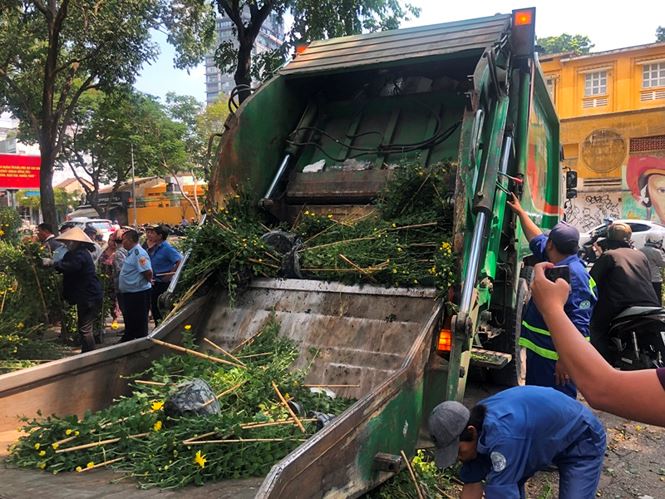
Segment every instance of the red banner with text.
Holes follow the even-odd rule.
[[[12,154],[0,154],[0,188],[7,189],[39,189],[40,185],[39,173],[41,158],[38,156],[32,156]]]

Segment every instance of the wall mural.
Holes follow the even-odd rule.
[[[627,165],[622,166],[622,185],[621,190],[603,191],[588,191],[580,190],[577,197],[566,204],[565,210],[566,220],[577,227],[581,232],[585,232],[604,222],[606,218],[616,218],[651,220],[665,223],[665,157],[649,156],[631,156],[628,160]]]

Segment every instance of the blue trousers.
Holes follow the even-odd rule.
[[[575,384],[571,381],[563,385],[557,385],[555,378],[555,369],[556,361],[543,357],[528,349],[526,351],[526,385],[534,385],[538,386],[551,387],[573,398],[577,397],[577,389]]]

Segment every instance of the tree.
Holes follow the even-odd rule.
[[[199,0],[24,0],[0,0],[0,108],[7,107],[21,122],[20,132],[22,139],[39,143],[41,157],[40,178],[41,206],[45,222],[56,225],[56,213],[52,182],[54,165],[61,150],[74,112],[83,94],[92,89],[109,90],[121,83],[131,84],[144,63],[155,58],[158,49],[150,40],[150,29],[160,28],[170,32],[168,40],[178,48],[175,65],[182,68],[190,67],[201,59],[212,39],[214,32],[214,16],[210,5]]]
[[[656,42],[665,42],[665,26],[659,26],[656,31]]]
[[[564,33],[560,35],[541,38],[537,38],[536,44],[538,52],[545,54],[552,54],[570,52],[577,54],[587,54],[595,46],[587,36],[577,34],[571,35]]]
[[[213,145],[220,142],[214,140],[223,134],[226,120],[230,112],[228,106],[228,97],[221,93],[214,102],[206,106],[204,111],[196,117],[196,129],[205,146],[205,156],[202,164],[204,168],[204,177],[208,182],[212,167],[212,163],[217,155]]]
[[[284,61],[291,47],[298,41],[356,34],[363,32],[397,28],[401,20],[408,19],[408,14],[419,15],[419,10],[409,4],[402,5],[399,0],[214,0],[220,13],[232,21],[237,44],[227,41],[220,44],[216,53],[216,62],[223,72],[233,72],[236,85],[240,86],[239,97],[241,102],[249,96],[252,76],[266,78]],[[252,51],[261,27],[268,17],[274,15],[279,21],[288,10],[293,16],[293,27],[287,35],[284,45],[274,51],[257,57],[254,65],[252,59]]]
[[[107,93],[96,90],[92,90],[83,95],[77,108],[72,117],[72,123],[68,132],[63,139],[63,150],[60,163],[69,166],[73,175],[79,180],[85,191],[87,200],[102,218],[107,218],[110,207],[110,196],[105,205],[100,202],[99,191],[102,185],[108,184],[112,186],[111,197],[130,176],[132,165],[135,164],[135,174],[141,176],[149,173],[152,159],[141,153],[142,148],[138,147],[144,140],[150,140],[152,135],[137,131],[137,124],[142,118],[145,101],[153,99],[126,87]],[[83,173],[90,182],[90,186],[80,180]]]

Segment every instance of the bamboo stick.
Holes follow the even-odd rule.
[[[359,266],[342,254],[340,252],[339,256],[343,261],[350,265],[355,269],[362,274],[367,276],[371,281],[376,282],[376,280],[367,269],[364,269]]]
[[[238,345],[230,350],[233,353],[239,350],[243,347],[250,344],[263,333],[264,329],[263,328],[258,331],[258,332],[246,339]]]
[[[293,420],[289,419],[288,420],[284,420],[262,423],[253,423],[241,424],[240,428],[246,430],[248,429],[263,428],[261,427],[279,426],[289,424],[293,424]],[[312,422],[316,421],[316,418],[309,418],[305,419],[301,419],[301,422]]]
[[[377,239],[377,236],[366,236],[368,237],[355,238],[346,240],[336,241],[306,248],[302,250],[304,252],[311,251],[331,246],[342,244],[346,244],[354,242]]]
[[[413,469],[411,466],[411,464],[403,450],[400,450],[401,455],[405,462],[409,472],[412,481],[417,493],[419,499],[425,499],[425,497],[421,490]]]
[[[243,362],[220,346],[213,342],[207,338],[204,338],[204,341],[210,345],[217,349],[235,361],[243,367],[247,367],[246,366]]]
[[[230,439],[214,440],[194,441],[190,441],[187,445],[211,444],[230,443],[244,443],[267,442],[272,442],[295,441],[305,441],[308,439],[299,439],[277,438],[257,438],[253,439]]]
[[[97,442],[89,443],[63,449],[59,449],[54,452],[56,453],[64,453],[76,451],[95,447],[108,444],[115,443],[121,440],[123,437],[115,437],[117,438],[108,439]],[[140,434],[130,435],[126,438],[138,438],[145,437],[151,433],[142,433]]]
[[[43,308],[44,316],[46,320],[46,326],[50,323],[48,312],[48,308],[46,304],[40,281],[34,263],[31,266],[34,274]]]
[[[300,429],[304,434],[306,431],[304,427],[296,415],[288,404],[288,403],[281,393],[274,381],[271,381],[272,385],[280,400],[292,417],[295,423]]]
[[[304,384],[301,386],[309,388],[343,388],[347,387],[354,388],[359,388],[361,384]]]
[[[215,400],[217,400],[222,397],[230,393],[231,393],[241,386],[245,384],[248,380],[243,380],[243,381],[224,391],[218,394],[213,398],[205,402],[202,406],[203,407],[207,406]]]
[[[55,446],[55,448],[56,448],[65,443],[67,443],[73,440],[78,437],[75,434],[74,436],[68,437],[57,441],[50,445]]]
[[[239,359],[246,359],[258,357],[263,356],[272,355],[272,353],[271,352],[267,352],[265,353],[261,353],[253,354],[238,356]]]
[[[247,261],[260,265],[262,265],[270,267],[276,269],[280,269],[281,267],[277,265],[271,263],[260,261],[256,259],[252,258],[248,258]]]
[[[161,346],[177,351],[215,362],[230,365],[237,366],[237,365],[229,361],[205,354],[183,347],[169,343],[153,338],[148,338],[153,342]]]
[[[214,435],[218,433],[217,431],[213,431],[211,432],[205,433],[201,435],[184,440],[181,442],[185,445],[188,445],[189,443],[197,440],[202,438],[206,438],[210,436]]]
[[[106,466],[108,465],[122,460],[126,458],[122,457],[119,457],[111,460],[108,460],[90,467],[83,468],[80,472],[84,472],[92,470],[97,468]]]
[[[134,382],[138,384],[152,385],[157,386],[166,386],[167,384],[165,383],[153,381],[143,380],[135,380]]]

